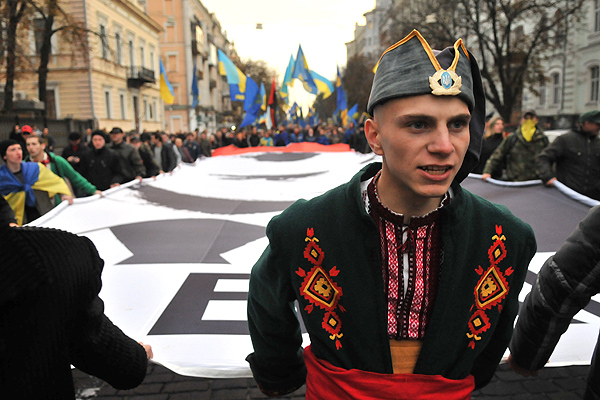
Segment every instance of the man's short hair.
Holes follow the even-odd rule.
[[[26,142],[31,139],[37,139],[40,145],[41,144],[47,144],[47,140],[44,138],[40,136],[36,135],[32,135],[26,138]]]
[[[19,144],[18,142],[12,139],[8,139],[1,142],[0,143],[0,158],[2,158],[2,159],[6,156],[7,150],[10,146],[17,144]]]
[[[151,138],[150,134],[146,132],[145,132],[140,135],[140,140],[145,143],[149,142]]]
[[[163,142],[162,136],[161,132],[155,131],[157,132],[153,132],[152,135],[153,137],[161,142]]]
[[[71,132],[68,137],[69,142],[70,141],[74,141],[79,140],[81,139],[81,135],[77,132]]]

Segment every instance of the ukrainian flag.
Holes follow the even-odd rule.
[[[166,73],[164,66],[161,59],[159,57],[160,79],[160,91],[161,97],[166,104],[173,104],[174,100],[174,93],[173,88],[168,79]]]
[[[301,45],[299,45],[298,51],[292,75],[292,79],[299,79],[303,84],[305,90],[312,94],[318,94],[318,90],[317,86],[314,81],[302,50]]]
[[[293,85],[292,75],[294,67],[294,60],[293,55],[291,55],[283,80],[280,93],[281,97],[285,102],[287,104],[289,104],[289,100],[288,85]]]
[[[246,77],[238,67],[225,55],[221,49],[218,49],[219,67],[219,74],[227,77],[227,80],[230,87],[230,95],[232,101],[244,101],[244,97],[246,90]]]
[[[347,116],[348,112],[347,107],[347,100],[346,95],[343,89],[342,84],[341,76],[339,70],[339,65],[337,68],[337,78],[336,82],[337,100],[337,106],[336,111],[340,111],[340,118],[343,126],[347,125],[348,121],[347,120]]]
[[[316,71],[311,71],[311,74],[316,85],[318,89],[318,93],[324,93],[323,99],[328,98],[334,91],[334,87],[331,81],[315,72]]]

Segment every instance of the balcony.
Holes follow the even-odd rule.
[[[156,83],[155,71],[139,66],[130,66],[128,69],[127,81],[128,87],[133,88],[139,88],[147,83]]]

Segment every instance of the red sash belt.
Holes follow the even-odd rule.
[[[346,400],[350,399],[363,400],[428,400],[432,399],[459,400],[469,400],[475,385],[472,374],[461,380],[454,380],[445,378],[440,375],[396,374],[382,374],[354,369],[348,370],[334,366],[326,361],[317,359],[314,355],[310,346],[307,346],[304,351],[304,359],[308,372],[306,382],[306,400]]]

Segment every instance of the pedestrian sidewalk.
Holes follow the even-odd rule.
[[[257,389],[255,381],[251,378],[223,379],[211,379],[181,376],[157,364],[149,364],[146,380],[137,388],[132,390],[117,390],[100,380],[75,369],[73,375],[78,400],[92,399],[97,400],[245,400],[268,398]],[[472,399],[477,400],[499,399],[514,400],[582,400],[589,366],[579,366],[544,368],[537,377],[524,378],[509,370],[505,365],[500,365],[491,383],[484,388],[473,393]],[[280,399],[295,400],[303,400],[305,391],[303,386],[297,391]]]

